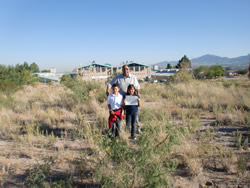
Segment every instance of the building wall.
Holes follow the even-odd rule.
[[[84,67],[86,68],[78,69],[77,71],[78,75],[83,79],[81,80],[85,80],[102,79],[107,79],[112,76],[113,73],[122,73],[122,67],[105,68],[99,67]],[[151,69],[150,67],[140,66],[131,66],[130,69],[130,73],[136,76],[139,80],[151,75]]]
[[[130,69],[130,73],[136,76],[138,80],[140,80],[146,77],[151,75],[151,69],[150,67],[140,66],[133,66],[129,67]],[[122,67],[115,67],[111,70],[113,70],[113,72],[122,72]]]
[[[85,80],[102,79],[106,79],[110,77],[111,77],[112,73],[111,75],[111,68],[108,68],[104,67],[106,68],[98,67],[100,68],[92,67],[87,67],[89,68],[84,68],[77,71],[78,75],[83,79],[81,80]]]

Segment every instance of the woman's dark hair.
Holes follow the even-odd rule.
[[[128,91],[133,88],[135,90],[136,90],[134,85],[132,84],[130,84],[127,89],[127,95],[130,93]]]

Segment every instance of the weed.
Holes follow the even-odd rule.
[[[246,172],[247,168],[247,163],[246,159],[245,159],[242,157],[241,156],[238,160],[237,165],[238,173],[244,174]]]
[[[54,187],[72,187],[72,181],[71,177],[64,177],[61,179],[54,181],[53,182],[52,175],[52,166],[54,165],[55,159],[50,157],[51,158],[46,158],[43,160],[43,164],[37,164],[33,165],[30,169],[26,170],[27,177],[26,178],[24,184],[29,187],[37,187],[41,188]]]
[[[243,145],[242,145],[244,150],[248,150],[248,137],[247,137],[244,142]]]

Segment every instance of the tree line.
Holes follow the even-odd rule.
[[[18,64],[14,66],[10,66],[0,65],[0,91],[7,92],[9,92],[17,90],[20,86],[31,84],[38,81],[38,79],[34,76],[31,74],[35,72],[40,72],[38,65],[35,63],[30,64],[30,65],[26,62],[22,63],[24,64]]]
[[[210,79],[222,76],[224,76],[226,72],[226,70],[230,70],[230,68],[228,68],[224,69],[221,65],[213,65],[211,66],[200,66],[192,70],[193,74],[196,79]],[[187,56],[185,54],[179,61],[177,65],[173,67],[179,69],[180,69],[181,73],[183,71],[188,71],[186,70],[191,69],[191,62]],[[248,70],[246,69],[242,69],[244,70],[238,70],[237,73],[240,74],[247,74]],[[169,69],[174,68],[168,63],[166,68]]]

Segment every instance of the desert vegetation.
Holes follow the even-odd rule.
[[[15,91],[7,92],[3,89],[0,94],[0,187],[137,187],[204,187],[209,186],[228,187],[238,186],[245,187],[249,186],[249,162],[250,88],[250,81],[246,78],[238,79],[194,80],[192,74],[181,72],[172,77],[165,83],[141,83],[141,106],[139,115],[142,132],[135,141],[129,139],[129,134],[123,126],[120,139],[110,139],[107,134],[108,124],[108,109],[106,104],[105,83],[99,82],[86,82],[68,77],[63,78],[62,82],[48,85],[32,82],[24,84]]]

